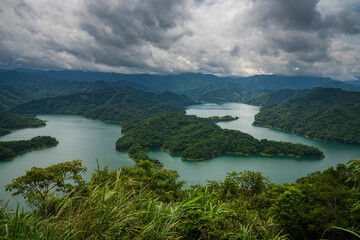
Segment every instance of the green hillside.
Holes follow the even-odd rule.
[[[314,90],[312,89],[297,90],[291,89],[282,89],[269,93],[265,94],[259,97],[254,98],[247,101],[246,102],[247,104],[265,107],[269,107],[277,105],[285,102],[289,100],[299,98],[304,96],[308,94]]]
[[[120,88],[110,88],[97,90],[85,93],[77,93],[50,98],[39,99],[28,102],[11,109],[11,112],[18,113],[45,114],[70,114],[83,115],[84,117],[106,121],[119,122],[125,128],[136,122],[160,113],[171,112],[176,112],[185,113],[183,106],[195,103],[184,95],[178,95],[168,92],[157,94],[146,92],[127,87]]]
[[[185,92],[186,95],[194,99],[199,101],[214,102],[244,102],[255,97],[262,95],[269,92],[268,90],[247,89],[237,84],[233,83],[212,83],[203,87],[195,89]]]
[[[0,111],[6,110],[19,104],[31,100],[33,97],[28,93],[23,90],[15,88],[10,86],[0,85]]]
[[[290,100],[280,105],[270,108],[262,109],[255,117],[254,125],[261,125],[273,127],[293,132],[299,134],[332,142],[355,143],[360,143],[360,92],[350,92],[339,89],[329,88],[320,88],[301,98]]]

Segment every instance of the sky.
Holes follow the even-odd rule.
[[[104,1],[96,0],[0,0],[0,68],[5,69],[20,68],[43,69],[64,69],[129,73],[174,74],[184,72],[196,72],[214,74],[220,76],[248,76],[261,74],[301,75],[324,76],[339,80],[351,80],[360,75],[360,0],[108,0]]]

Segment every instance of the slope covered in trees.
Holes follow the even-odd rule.
[[[250,135],[239,131],[233,130],[222,129],[210,119],[201,118],[194,116],[189,116],[176,113],[168,113],[159,115],[147,120],[126,132],[125,136],[119,139],[116,144],[116,148],[120,150],[125,150],[129,149],[130,154],[134,154],[145,149],[154,148],[161,148],[173,153],[179,153],[183,159],[189,159],[196,160],[210,158],[216,155],[227,153],[240,153],[245,155],[260,153],[268,155],[283,155],[305,157],[323,157],[323,153],[317,148],[300,144],[295,144],[283,142],[270,141],[264,139],[259,141]]]
[[[265,94],[259,97],[254,98],[247,101],[246,102],[247,104],[265,107],[271,107],[285,102],[289,100],[299,98],[304,96],[310,93],[316,89],[293,90],[295,89],[282,89],[269,93]]]
[[[265,90],[253,89],[247,89],[237,84],[233,83],[212,83],[200,88],[195,89],[185,92],[186,95],[196,100],[210,102],[244,102],[255,97],[262,95],[270,91]]]
[[[169,92],[165,92],[158,94],[150,93],[127,87],[120,88],[110,88],[97,90],[86,93],[79,93],[35,100],[22,104],[10,110],[15,113],[50,114],[71,114],[82,115],[88,118],[97,119],[106,121],[119,122],[125,128],[140,120],[153,116],[160,113],[171,112],[176,112],[185,113],[183,106],[195,103],[184,95],[179,95]]]
[[[15,158],[17,154],[37,149],[46,148],[44,147],[54,146],[58,144],[58,142],[55,138],[47,136],[39,136],[33,138],[29,140],[24,140],[12,141],[0,142],[0,160]]]
[[[7,71],[3,72],[0,72],[0,84],[13,87],[24,91],[31,95],[34,98],[38,98],[49,97],[78,92],[87,92],[99,89],[107,88],[112,87],[118,87],[127,86],[147,90],[145,86],[141,84],[128,82],[123,80],[119,80],[112,82],[107,82],[100,79],[97,81],[92,82],[84,81],[80,82],[76,81],[61,80],[53,77],[41,74],[26,73],[22,72],[14,71]]]
[[[0,132],[0,136],[11,132],[10,131],[9,129],[17,129],[33,127],[41,127],[46,125],[44,121],[39,119],[32,115],[28,115],[14,114],[8,112],[2,111],[0,111]]]
[[[332,142],[355,143],[360,143],[360,92],[350,92],[339,89],[329,88],[319,88],[304,97],[288,101],[280,105],[270,108],[262,109],[255,117],[254,125],[269,126],[293,132],[299,134]]]
[[[26,92],[20,89],[15,88],[10,86],[0,85],[0,111],[2,111],[8,109],[17,105],[21,103],[23,103],[32,99],[32,96]]]
[[[339,164],[336,168],[332,167],[322,172],[315,172],[297,180],[294,184],[275,184],[258,172],[247,171],[229,173],[223,181],[210,181],[204,186],[197,185],[187,189],[182,189],[184,182],[178,181],[179,176],[176,171],[168,170],[158,171],[151,168],[148,162],[142,162],[135,167],[125,167],[109,172],[107,168],[94,170],[88,182],[83,180],[80,174],[86,170],[81,164],[80,160],[66,162],[43,168],[33,168],[7,185],[6,189],[16,195],[25,196],[33,212],[10,211],[0,206],[0,237],[6,239],[46,239],[50,237],[54,239],[151,239],[255,239],[280,240],[327,239],[331,240],[346,239],[358,239],[354,234],[360,234],[360,187],[360,161],[350,161],[347,165]],[[72,180],[69,184],[65,184],[68,179]]]

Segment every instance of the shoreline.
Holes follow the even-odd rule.
[[[293,131],[280,128],[271,126],[271,125],[256,124],[252,123],[253,126],[256,126],[261,127],[274,129],[279,130],[284,132],[288,132],[294,134],[298,136],[300,136],[308,138],[315,140],[329,143],[346,144],[359,145],[360,143],[351,143],[335,141],[330,141],[323,139],[318,138],[309,136],[308,135],[304,135]]]
[[[16,159],[20,153],[21,154],[26,153],[31,151],[45,149],[45,148],[57,146],[59,143],[58,141],[56,144],[52,144],[45,146],[33,148],[16,153],[16,156],[9,158],[0,159],[0,161],[6,160],[4,161]]]
[[[322,157],[316,156],[299,156],[291,154],[287,155],[288,154],[269,154],[261,152],[253,153],[248,153],[232,152],[224,152],[226,153],[221,153],[213,155],[209,157],[197,158],[194,159],[190,158],[185,158],[181,157],[182,160],[191,161],[201,161],[213,158],[217,156],[219,156],[223,154],[234,154],[246,156],[259,155],[265,156],[268,157],[272,157],[276,156],[287,157],[306,158],[319,158],[321,159],[325,157],[326,156],[320,156]]]

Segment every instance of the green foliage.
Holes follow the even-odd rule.
[[[286,191],[281,195],[279,197],[270,209],[269,212],[272,216],[275,216],[275,220],[283,226],[286,232],[291,233],[294,238],[299,239],[304,239],[305,235],[305,231],[304,226],[302,226],[306,204],[305,202],[306,198],[299,189],[291,188],[287,191]]]
[[[0,111],[3,111],[24,102],[31,100],[33,98],[28,93],[22,90],[8,86],[2,85],[0,85]]]
[[[126,132],[125,136],[119,139],[116,144],[116,148],[120,150],[130,149],[134,145],[139,149],[161,148],[173,153],[179,153],[183,159],[201,159],[210,158],[216,155],[230,152],[237,153],[248,154],[263,153],[273,155],[290,155],[304,157],[323,157],[323,153],[316,148],[300,144],[296,144],[264,140],[259,141],[248,134],[234,130],[222,129],[210,119],[199,118],[195,116],[190,116],[174,113],[163,114],[146,120],[140,124]],[[134,157],[137,160],[142,158]],[[145,154],[141,152],[141,157]],[[135,147],[130,150],[134,151]]]
[[[317,89],[315,88],[313,89],[296,90],[292,89],[282,89],[269,93],[263,95],[259,97],[253,98],[245,102],[248,104],[259,106],[261,106],[264,108],[275,106],[285,102],[289,100],[299,98],[304,96],[310,93],[315,90]]]
[[[209,117],[209,119],[215,122],[224,122],[231,121],[239,119],[239,117],[233,117],[229,115],[225,115],[227,116],[218,117],[220,116],[215,116]]]
[[[246,171],[229,173],[223,181],[209,181],[209,184],[202,186],[194,186],[190,189],[182,189],[182,182],[178,182],[178,174],[174,171],[165,170],[161,171],[153,170],[149,161],[142,161],[135,167],[125,167],[109,172],[107,166],[102,170],[98,169],[94,171],[89,182],[82,182],[80,177],[75,179],[75,185],[64,188],[64,194],[59,197],[56,191],[50,198],[52,202],[50,215],[40,215],[35,212],[24,213],[18,206],[16,213],[0,207],[0,238],[5,239],[275,239],[355,239],[359,234],[358,222],[352,215],[351,203],[359,201],[359,197],[350,193],[357,185],[359,161],[351,161],[348,165],[340,164],[335,168],[330,168],[322,172],[315,172],[299,179],[296,183],[289,185],[268,184],[268,179],[257,172]],[[23,176],[18,178],[36,179],[44,177],[57,184],[56,178],[44,175],[43,171],[56,173],[55,169],[61,167],[56,165],[40,170],[40,174]],[[20,189],[27,184],[24,182],[16,187]],[[44,192],[41,188],[37,196],[42,196]]]
[[[15,158],[17,154],[29,151],[36,149],[39,149],[51,146],[54,146],[58,144],[58,142],[55,138],[48,136],[38,136],[28,140],[22,140],[14,141],[0,142],[0,160]]]
[[[1,136],[11,133],[11,131],[7,129],[1,128],[0,126],[0,136]]]
[[[360,143],[360,121],[358,121],[360,114],[360,92],[347,92],[341,89],[319,88],[304,97],[288,101],[278,106],[264,109],[262,109],[255,117],[254,125],[268,126],[294,132],[295,133],[333,142],[354,143]]]
[[[44,168],[33,167],[25,173],[26,174],[15,179],[5,187],[7,191],[13,191],[12,196],[21,195],[29,201],[29,203],[33,205],[39,209],[39,207],[46,217],[48,213],[48,202],[53,192],[57,192],[68,193],[74,189],[74,185],[69,182],[70,180],[76,184],[84,183],[80,174],[86,172],[86,167],[82,167],[82,160],[76,160],[69,162],[64,162]],[[42,205],[39,206],[37,199],[41,199]]]
[[[193,89],[185,92],[188,96],[196,100],[210,102],[244,102],[255,97],[260,96],[268,92],[267,90],[251,89],[244,88],[243,86],[234,83],[224,82],[219,82],[215,83],[211,83],[199,88]]]
[[[41,127],[46,125],[44,121],[36,118],[32,115],[28,115],[14,114],[8,112],[0,111],[0,136],[3,135],[10,133],[11,132],[7,129],[17,129],[33,127]]]
[[[110,88],[98,90],[86,93],[78,93],[50,98],[34,100],[18,106],[10,111],[17,113],[23,113],[42,114],[46,113],[73,114],[82,115],[88,118],[114,122],[119,122],[125,131],[136,123],[144,119],[161,113],[170,112],[176,112],[185,113],[185,110],[182,106],[188,105],[194,103],[190,99],[183,95],[178,95],[168,92],[157,94],[142,91],[127,87],[120,88]]]

